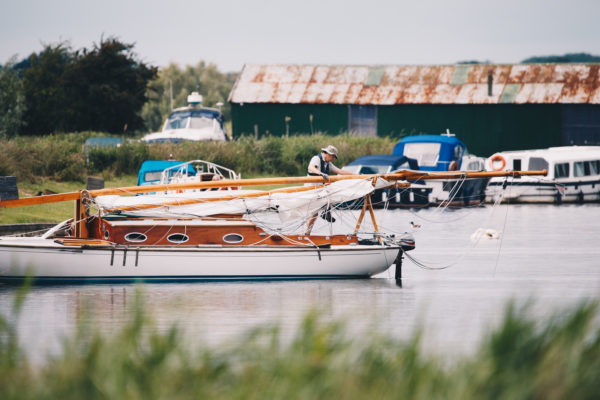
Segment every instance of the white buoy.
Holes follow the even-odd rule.
[[[488,228],[478,228],[470,237],[470,238],[472,242],[476,242],[480,240],[486,240],[499,239],[502,233],[503,232]]]

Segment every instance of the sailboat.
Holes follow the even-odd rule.
[[[23,206],[63,201],[74,201],[74,217],[57,225],[40,237],[0,237],[0,281],[7,282],[21,281],[29,276],[40,283],[218,280],[355,278],[373,276],[401,263],[404,252],[415,249],[414,238],[410,235],[397,235],[379,231],[370,197],[374,190],[386,187],[409,187],[408,179],[462,179],[466,177],[540,175],[546,171],[453,172],[447,173],[400,171],[393,174],[331,176],[328,181],[319,176],[201,181],[92,190],[0,201],[0,208]],[[343,233],[315,234],[306,231],[305,223],[310,217],[335,204],[351,201],[364,198],[354,229]],[[268,191],[244,189],[256,185],[289,185]],[[367,233],[361,229],[366,215],[370,216],[373,230]],[[230,188],[241,188],[237,190],[207,190]],[[312,186],[288,186],[308,183]],[[151,192],[153,196],[135,196]]]

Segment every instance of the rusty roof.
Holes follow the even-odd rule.
[[[275,103],[364,104],[383,105],[406,104],[504,104],[575,103],[600,104],[600,63],[582,64],[526,64],[504,65],[477,64],[401,66],[289,65],[245,65],[230,94],[229,101],[233,103]],[[491,77],[491,96],[488,90],[488,78]]]

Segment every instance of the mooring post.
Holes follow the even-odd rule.
[[[395,273],[395,278],[397,282],[402,280],[402,266],[403,252],[401,251],[400,250],[394,262],[396,266]]]

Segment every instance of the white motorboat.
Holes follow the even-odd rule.
[[[525,176],[518,178],[491,178],[486,191],[486,201],[495,201],[501,196],[504,201],[518,203],[572,203],[595,202],[600,201],[600,146],[565,146],[543,149],[499,152],[486,159],[486,170],[492,171],[528,170],[548,169],[548,175],[542,178]]]
[[[163,131],[147,134],[141,140],[149,143],[164,142],[199,141],[224,141],[228,140],[224,124],[224,119],[222,113],[217,109],[202,106],[202,96],[197,92],[192,92],[188,97],[188,106],[174,109],[167,118],[161,130]]]

